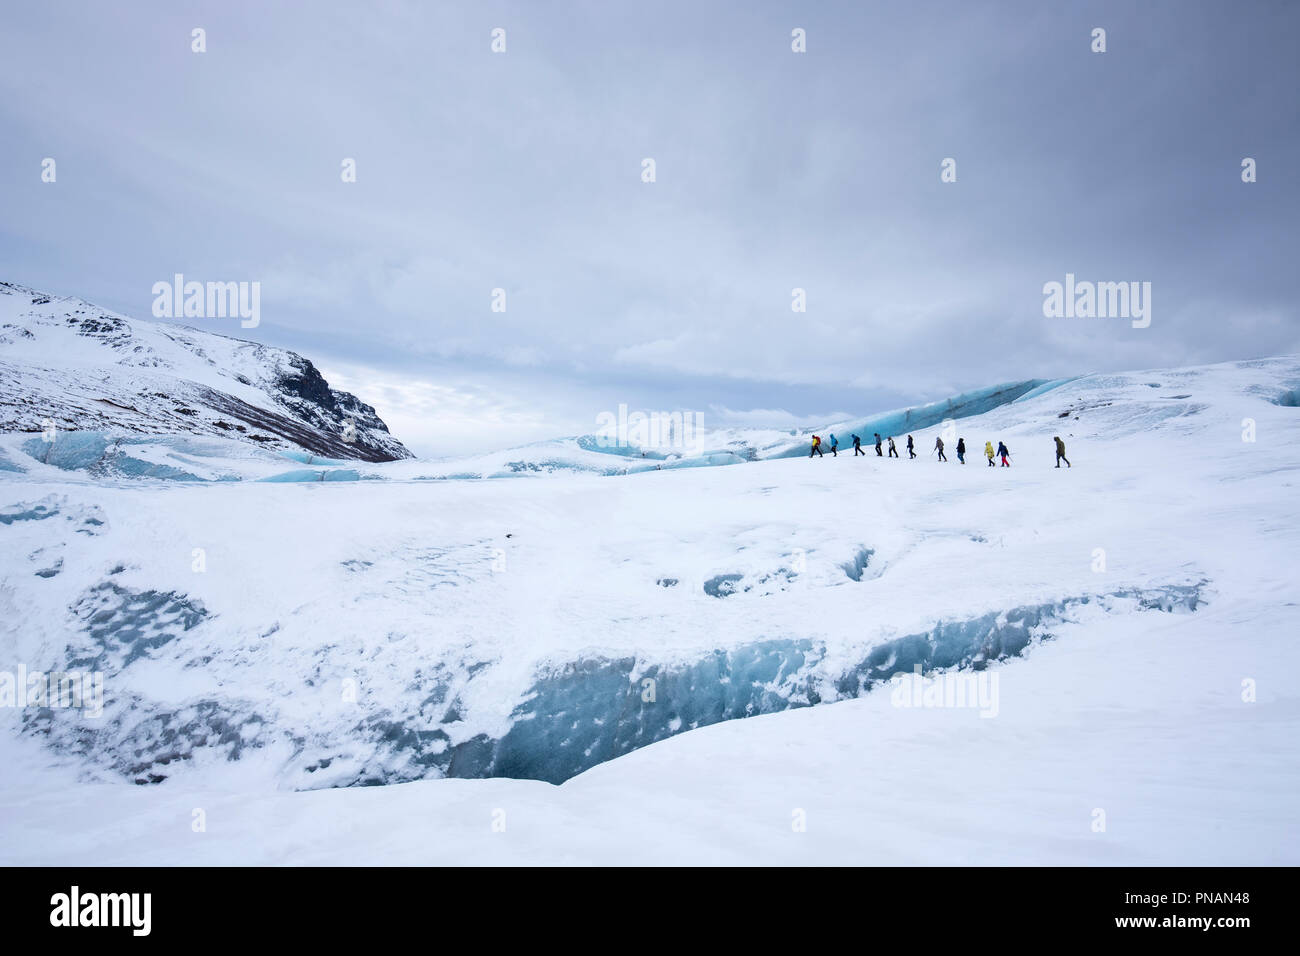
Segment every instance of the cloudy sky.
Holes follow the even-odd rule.
[[[1300,351],[1296,288],[1300,194],[1300,4],[1289,2],[788,2],[394,2],[386,3],[142,2],[85,2],[10,5],[0,42],[0,278],[149,317],[154,283],[182,272],[188,279],[261,282],[261,325],[244,331],[230,318],[189,322],[300,351],[379,409],[396,434],[421,454],[450,454],[593,430],[598,413],[618,408],[701,411],[707,424],[813,422],[925,401],[996,381],[1218,361]],[[1123,319],[1043,317],[1043,283],[1079,279],[1152,283],[1151,327],[1139,330]],[[1242,158],[1256,160],[1258,182],[1242,183]],[[43,158],[57,160],[57,182],[41,182]],[[807,312],[792,312],[792,289],[806,289]],[[806,53],[791,51],[793,29],[806,30]],[[956,183],[940,181],[945,158],[956,160]],[[193,29],[206,31],[206,53],[191,51]],[[343,160],[356,160],[356,183],[342,182]],[[505,29],[505,53],[492,52],[492,30]],[[495,288],[505,289],[506,312],[491,311]],[[1106,52],[1092,52],[1096,27],[1106,30]],[[655,160],[655,182],[643,182],[643,159]]]

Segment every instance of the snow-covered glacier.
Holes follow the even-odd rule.
[[[242,836],[225,843],[265,860],[321,843],[293,825],[267,836],[263,815],[351,821],[365,789],[370,810],[413,839],[384,859],[466,859],[480,851],[458,808],[509,806],[548,818],[618,821],[614,836],[567,850],[594,861],[659,840],[681,852],[705,832],[743,832],[804,803],[862,819],[836,826],[841,844],[808,843],[818,862],[853,852],[914,861],[922,832],[941,859],[1011,851],[1000,815],[1016,790],[1042,859],[1172,859],[1180,826],[1228,811],[1240,822],[1201,844],[1205,859],[1228,860],[1243,840],[1271,840],[1279,860],[1295,860],[1300,845],[1279,821],[1297,781],[1295,762],[1278,761],[1300,718],[1282,676],[1295,671],[1297,504],[1299,358],[1016,383],[830,430],[917,433],[922,449],[949,418],[974,451],[990,439],[1012,447],[1013,468],[876,457],[807,459],[803,436],[735,433],[685,467],[621,456],[572,438],[464,461],[358,461],[297,447],[261,448],[228,437],[96,429],[0,435],[0,673],[103,675],[102,712],[44,702],[0,708],[0,751],[20,773],[0,790],[7,860],[32,859],[38,848],[15,833],[91,794],[111,831],[146,806],[161,820],[198,800],[219,803]],[[895,699],[906,678],[993,680],[996,707],[909,709]],[[1068,815],[1107,803],[1132,822],[1107,846],[1049,837]],[[985,823],[936,837],[929,821],[980,812]],[[117,859],[167,859],[180,845],[161,837],[156,856],[134,852],[123,835]],[[1074,467],[1054,469],[1053,435],[1065,438]],[[512,859],[555,851],[543,830]],[[1178,792],[1151,789],[1155,771]],[[946,788],[942,768],[965,782]]]

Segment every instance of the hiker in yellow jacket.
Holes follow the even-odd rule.
[[[994,463],[995,451],[990,441],[986,441],[984,452],[988,462],[988,467],[994,467]]]
[[[1059,468],[1061,460],[1065,460],[1067,467],[1073,467],[1065,455],[1065,445],[1062,439],[1058,436],[1054,436],[1054,440],[1056,447],[1056,468]]]

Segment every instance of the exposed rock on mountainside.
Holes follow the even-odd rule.
[[[298,448],[321,456],[377,462],[413,457],[370,406],[351,394],[331,388],[311,361],[293,352],[170,323],[130,319],[73,297],[58,297],[0,281],[0,431],[39,432],[51,426],[60,431],[123,431],[144,434],[220,435],[271,448]]]

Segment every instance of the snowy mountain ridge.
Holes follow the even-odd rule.
[[[340,459],[380,462],[412,457],[371,407],[351,394],[331,388],[311,361],[293,352],[179,325],[128,318],[74,297],[56,297],[12,283],[0,282],[0,432],[36,432],[61,431],[222,437],[275,450],[299,450]]]

